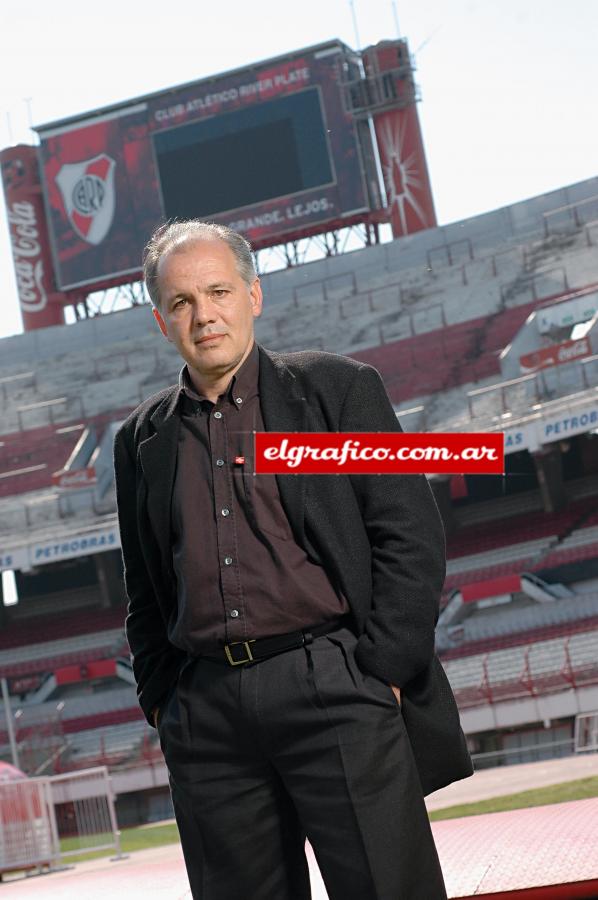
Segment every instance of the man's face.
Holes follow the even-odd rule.
[[[154,315],[164,336],[173,343],[188,366],[192,380],[200,388],[228,375],[232,376],[248,355],[253,343],[254,333],[254,318],[260,315],[262,307],[262,295],[259,278],[249,287],[239,274],[234,254],[225,242],[216,239],[191,241],[161,257],[157,272],[157,283],[160,300],[160,310],[154,309]]]

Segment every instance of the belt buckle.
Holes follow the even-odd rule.
[[[230,665],[237,665],[246,663],[254,660],[249,647],[249,644],[255,642],[255,638],[250,640],[244,641],[233,642],[224,645],[225,653]],[[247,658],[238,660],[233,659],[229,648],[234,645],[238,645],[239,644],[244,644],[247,655]]]

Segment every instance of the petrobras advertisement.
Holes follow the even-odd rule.
[[[116,526],[112,528],[99,531],[73,535],[39,543],[33,544],[28,548],[32,565],[36,565],[86,555],[91,555],[96,553],[120,548],[120,539],[118,530]]]
[[[598,429],[598,404],[589,402],[570,411],[565,411],[553,416],[543,415],[530,422],[504,430],[504,452],[508,454],[522,450],[536,451],[543,445],[547,444]]]
[[[572,411],[563,412],[557,416],[542,419],[538,424],[540,443],[548,443],[558,440],[563,440],[571,436],[584,433],[598,429],[598,404],[591,403],[580,407]]]
[[[19,570],[29,567],[29,555],[27,547],[8,548],[0,546],[0,571],[7,570]]]
[[[536,430],[534,424],[528,424],[504,430],[504,441],[505,455],[523,450],[527,450],[532,451],[538,449],[539,445],[536,435]]]
[[[120,548],[120,537],[117,525],[105,529],[87,532],[69,534],[11,549],[0,546],[0,570],[25,570],[45,564],[62,560],[99,553]]]
[[[62,289],[108,286],[112,280],[140,274],[143,247],[155,226],[166,219],[198,217],[226,224],[245,234],[257,248],[303,235],[323,223],[341,223],[370,210],[361,149],[352,117],[343,110],[338,69],[348,49],[336,41],[247,68],[189,84],[71,120],[40,127],[42,169],[57,278]]]

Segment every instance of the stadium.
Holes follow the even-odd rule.
[[[0,757],[31,777],[59,777],[107,766],[112,787],[93,787],[92,796],[115,796],[112,810],[120,828],[172,817],[168,778],[157,736],[139,709],[123,626],[126,612],[112,460],[113,437],[121,422],[143,399],[178,380],[180,358],[153,326],[150,302],[140,281],[141,247],[153,227],[164,217],[204,216],[242,230],[254,245],[266,302],[256,331],[259,343],[274,350],[322,349],[351,356],[378,368],[405,432],[504,432],[505,475],[429,476],[447,535],[448,566],[436,639],[477,771],[572,756],[598,749],[598,177],[465,220],[438,227],[416,108],[418,94],[407,43],[384,41],[357,54],[338,40],[163,92],[38,127],[39,147],[19,145],[0,152],[4,190],[25,333],[0,340],[0,569],[0,676],[5,682],[0,718]],[[199,157],[210,167],[223,155],[231,178],[224,193],[192,173]],[[58,802],[61,833],[68,834],[72,798],[65,789]],[[253,160],[250,192],[240,156],[249,143]],[[286,165],[264,148],[281,146]]]

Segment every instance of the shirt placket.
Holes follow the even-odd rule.
[[[239,564],[239,556],[234,499],[231,471],[231,451],[228,429],[228,418],[236,412],[233,408],[229,411],[217,405],[211,411],[209,419],[209,431],[213,485],[214,511],[216,526],[219,568],[225,617],[225,633],[227,642],[242,640],[246,639],[246,622]]]

